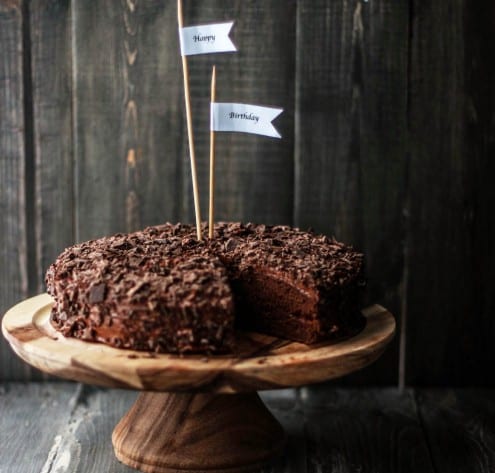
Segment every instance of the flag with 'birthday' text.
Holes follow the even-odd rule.
[[[239,132],[255,134],[277,138],[282,138],[271,122],[282,113],[284,109],[247,104],[235,103],[219,103],[213,102],[211,105],[211,131],[226,132]]]

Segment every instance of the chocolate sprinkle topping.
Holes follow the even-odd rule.
[[[105,287],[106,287],[104,283],[100,283],[90,288],[89,299],[89,303],[92,304],[98,303],[103,301],[105,297]]]
[[[86,242],[66,249],[49,268],[46,276],[47,290],[55,299],[51,319],[53,325],[65,335],[109,344],[118,347],[161,352],[222,352],[231,350],[235,341],[234,318],[242,319],[252,328],[310,343],[324,337],[345,335],[356,323],[357,306],[363,281],[363,256],[344,244],[324,236],[289,227],[234,223],[220,223],[215,226],[214,239],[201,242],[196,240],[194,226],[179,224],[164,224],[126,235],[120,234]],[[241,316],[245,307],[253,316]]]

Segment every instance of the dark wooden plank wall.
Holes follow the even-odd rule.
[[[301,228],[309,227],[353,244],[365,252],[369,279],[368,301],[379,301],[392,310],[400,322],[400,304],[404,271],[403,256],[404,224],[403,211],[406,168],[408,29],[408,2],[381,0],[364,3],[360,0],[350,1],[302,0],[299,4],[298,50],[307,54],[298,54],[295,165],[296,178],[295,221]],[[350,382],[396,383],[398,379],[397,365],[400,335],[384,356],[371,370],[351,376]]]
[[[29,269],[33,269],[29,262],[28,251],[29,243],[34,243],[28,229],[28,213],[32,211],[32,207],[27,207],[26,202],[28,194],[29,178],[32,178],[32,167],[25,139],[25,96],[23,74],[25,68],[24,49],[25,24],[23,24],[23,9],[20,1],[2,1],[0,5],[0,226],[1,230],[0,241],[0,310],[4,310],[20,299],[25,298],[34,288],[30,287]],[[0,343],[0,378],[29,378],[35,376],[29,367],[23,364],[15,357],[3,339]]]
[[[117,232],[134,230],[144,226],[168,220],[180,220],[182,216],[182,158],[186,151],[183,126],[183,100],[181,96],[181,77],[177,52],[176,12],[174,2],[132,2],[111,1],[86,4],[79,2],[73,3],[74,79],[74,94],[75,100],[74,121],[75,163],[77,211],[75,215],[76,239],[81,240]]]
[[[284,137],[282,141],[238,134],[219,134],[217,150],[217,218],[293,224],[309,227],[355,244],[366,253],[369,278],[369,300],[383,303],[397,315],[400,330],[393,346],[374,367],[340,382],[355,384],[494,384],[493,377],[484,376],[495,360],[493,309],[495,299],[489,283],[494,279],[493,136],[493,6],[486,0],[474,6],[465,0],[429,3],[417,0],[268,0],[207,0],[185,3],[185,24],[234,19],[233,38],[239,53],[189,58],[202,210],[206,218],[209,83],[212,64],[218,66],[218,99],[281,106],[287,111],[276,122]],[[193,208],[176,26],[176,2],[33,0],[29,2],[0,0],[0,220],[4,230],[0,236],[0,311],[42,288],[42,274],[59,251],[72,242],[170,220],[193,221]],[[32,379],[35,375],[18,361],[1,339],[0,379]]]
[[[196,145],[199,185],[203,196],[202,209],[203,220],[207,219],[209,132],[209,88],[212,64],[217,64],[217,100],[221,102],[242,102],[281,107],[286,111],[276,122],[284,140],[277,140],[243,134],[219,133],[217,137],[216,158],[217,165],[216,206],[217,219],[239,219],[270,223],[291,223],[293,199],[293,156],[295,71],[296,0],[267,0],[262,3],[258,0],[207,0],[199,2],[184,2],[188,7],[185,11],[185,25],[231,20],[235,21],[232,37],[238,49],[237,53],[197,56],[189,59]],[[183,218],[193,222],[193,208],[191,182],[188,167],[185,173],[185,183],[183,197],[185,204]],[[188,160],[186,147],[184,157]]]
[[[36,288],[39,293],[44,289],[43,279],[45,270],[61,250],[74,241],[74,223],[73,219],[74,199],[73,141],[72,136],[72,89],[70,7],[69,0],[46,1],[36,0],[29,3],[29,22],[30,26],[32,93],[33,132],[36,195],[34,200],[36,231]]]
[[[494,280],[495,192],[493,181],[495,174],[494,152],[495,68],[492,53],[495,43],[495,8],[491,1],[471,2],[459,0],[454,2],[413,2],[410,77],[410,159],[408,189],[407,271],[408,277],[406,301],[407,320],[406,379],[411,384],[494,385],[495,379],[491,374],[495,360],[494,292],[492,286]]]

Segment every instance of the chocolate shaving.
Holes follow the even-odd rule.
[[[219,352],[231,350],[234,342],[234,299],[233,288],[241,276],[248,279],[260,271],[283,279],[303,293],[309,291],[318,296],[320,303],[314,317],[324,322],[329,307],[339,307],[343,321],[351,305],[347,301],[363,283],[363,255],[334,239],[289,227],[234,223],[217,223],[214,239],[203,242],[197,241],[195,226],[180,224],[164,224],[126,235],[120,234],[79,244],[65,250],[48,270],[46,275],[47,289],[56,301],[51,315],[53,325],[65,335],[88,338],[120,347],[161,352]]]
[[[91,287],[89,293],[89,302],[90,304],[94,304],[102,302],[105,298],[105,294],[106,284],[102,283]]]

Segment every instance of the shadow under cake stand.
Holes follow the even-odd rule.
[[[395,334],[394,317],[380,305],[373,305],[362,311],[367,324],[360,333],[346,340],[325,342],[309,346],[255,333],[241,333],[236,353],[223,356],[180,356],[126,350],[64,337],[48,323],[52,300],[46,293],[20,302],[6,313],[2,322],[2,332],[15,352],[26,362],[45,372],[68,379],[108,387],[142,390],[135,403],[114,429],[112,438],[115,454],[123,463],[148,473],[168,473],[180,471],[236,473],[248,471],[264,464],[283,451],[285,432],[260,399],[257,390],[293,387],[319,382],[342,376],[364,367],[378,358]]]

